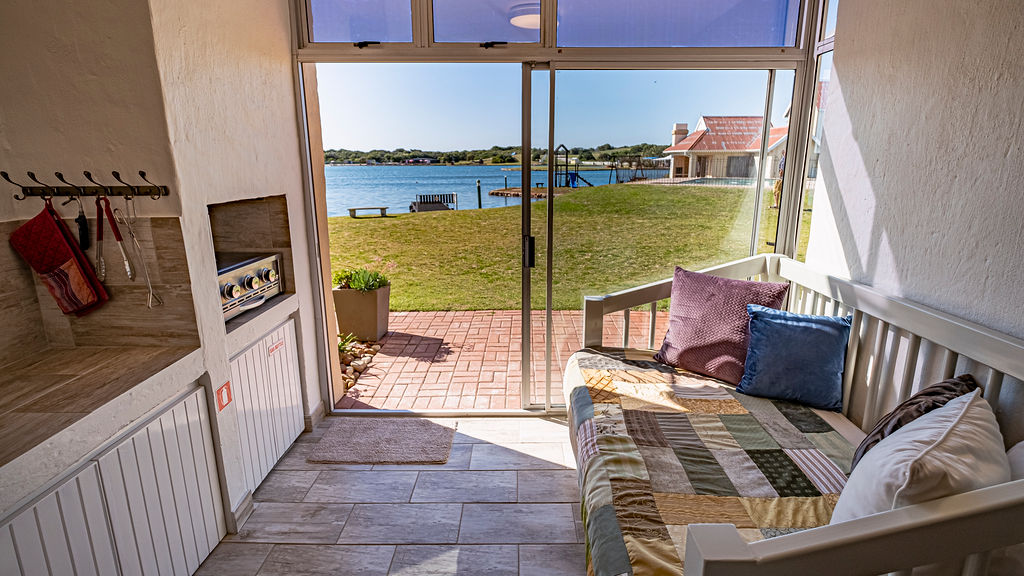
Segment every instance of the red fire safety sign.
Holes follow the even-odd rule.
[[[231,384],[230,381],[226,381],[221,387],[217,389],[216,394],[217,408],[219,413],[232,402]]]

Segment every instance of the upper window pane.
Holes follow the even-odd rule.
[[[617,0],[559,0],[557,38],[559,46],[580,47],[773,47],[795,45],[799,6],[798,0]]]
[[[412,25],[411,4],[410,0],[311,0],[312,42],[356,42],[365,41],[388,42],[412,42]]]
[[[539,43],[540,21],[540,3],[517,0],[433,0],[434,18],[434,41],[439,42],[485,42],[489,41],[527,43]]]
[[[826,10],[824,24],[824,30],[822,39],[826,39],[835,35],[837,13],[839,0],[825,0],[826,4]]]

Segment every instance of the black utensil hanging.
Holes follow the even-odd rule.
[[[85,214],[83,205],[79,199],[79,213],[75,220],[78,226],[78,236],[80,248],[84,251],[88,249],[91,245],[91,238],[89,228],[88,220]]]

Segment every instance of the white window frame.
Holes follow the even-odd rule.
[[[714,70],[793,70],[795,74],[789,130],[787,157],[782,203],[776,237],[776,253],[795,256],[800,209],[799,193],[803,184],[802,170],[795,172],[793,167],[805,165],[817,54],[827,46],[830,50],[833,38],[817,41],[821,33],[826,0],[802,0],[799,12],[796,45],[792,47],[742,48],[681,48],[557,47],[557,0],[541,0],[542,20],[539,43],[512,43],[485,48],[481,44],[434,42],[432,0],[411,0],[413,42],[409,43],[380,43],[359,48],[353,43],[311,42],[310,0],[293,0],[291,4],[293,25],[296,97],[302,142],[302,153],[310,235],[313,284],[320,287],[317,328],[321,358],[330,363],[320,369],[324,397],[331,403],[326,409],[332,410],[341,381],[336,352],[337,333],[333,321],[333,303],[330,297],[328,244],[326,208],[322,199],[318,200],[314,191],[325,189],[322,140],[313,66],[318,63],[534,63],[553,70],[673,69]],[[550,403],[525,408],[551,409]],[[752,237],[757,238],[756,216]],[[765,124],[771,123],[766,113]],[[439,411],[450,415],[454,411]]]

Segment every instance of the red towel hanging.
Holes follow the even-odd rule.
[[[46,199],[43,211],[13,232],[10,237],[10,244],[35,271],[65,314],[84,315],[100,306],[110,298],[98,279],[90,263],[60,216],[54,209],[50,200]]]

